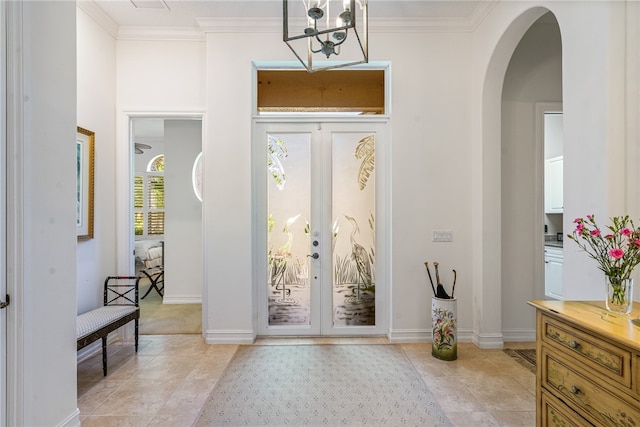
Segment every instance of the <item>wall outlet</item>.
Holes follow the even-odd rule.
[[[435,242],[452,242],[453,240],[453,234],[451,230],[433,230],[432,235],[432,241]]]

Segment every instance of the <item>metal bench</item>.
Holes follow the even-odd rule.
[[[103,306],[77,316],[77,351],[100,339],[102,340],[102,352],[103,374],[107,376],[107,338],[108,334],[133,320],[135,324],[135,351],[138,352],[138,335],[140,311],[139,304],[139,277],[131,276],[108,276],[104,283],[104,302]]]

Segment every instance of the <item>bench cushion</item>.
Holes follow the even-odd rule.
[[[137,310],[139,307],[131,306],[103,306],[85,313],[77,316],[77,339],[80,339],[113,322]]]

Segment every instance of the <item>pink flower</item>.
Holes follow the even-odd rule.
[[[619,259],[623,257],[625,252],[618,248],[614,248],[609,251],[609,255],[613,258],[615,259]]]
[[[580,224],[584,221],[583,218],[577,218],[572,222],[579,224]]]
[[[640,247],[640,239],[636,239],[635,238],[634,243],[636,247]]]
[[[594,216],[592,215],[587,215],[587,219],[590,221],[593,221]]]
[[[608,234],[604,236],[606,239],[613,239],[614,236],[612,234]]]
[[[590,232],[591,236],[595,236],[594,237],[600,236],[601,233],[599,229],[595,229]]]
[[[579,233],[581,233],[584,228],[585,228],[584,224],[580,223],[576,226],[576,231]]]
[[[620,230],[620,233],[625,236],[628,236],[632,234],[632,231],[627,228],[622,228],[624,229]]]

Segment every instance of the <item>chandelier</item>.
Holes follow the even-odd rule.
[[[367,38],[368,34],[367,13],[367,0],[283,0],[283,39],[307,71],[311,72],[354,65],[368,62],[368,51]]]

